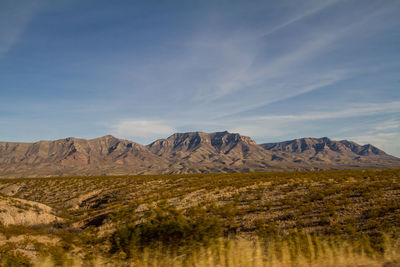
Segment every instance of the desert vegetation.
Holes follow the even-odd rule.
[[[0,195],[10,203],[17,203],[21,214],[38,211],[38,205],[46,205],[54,218],[52,222],[45,224],[28,220],[29,224],[10,224],[0,226],[0,263],[5,266],[57,265],[98,266],[280,266],[399,266],[400,255],[400,169],[388,170],[375,170],[210,174],[119,176],[16,179],[0,179]],[[7,212],[2,210],[0,216],[7,216]]]

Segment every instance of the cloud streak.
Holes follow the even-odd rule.
[[[166,136],[174,133],[177,130],[165,122],[161,121],[153,120],[136,120],[130,119],[132,120],[123,120],[112,126],[111,125],[112,130],[112,134],[113,134],[119,137],[128,138],[136,138],[141,139],[150,140],[155,137]]]
[[[339,43],[351,39],[354,33],[381,18],[387,12],[387,8],[381,8],[376,10],[360,12],[359,17],[355,20],[348,21],[332,26],[312,27],[304,33],[304,38],[279,51],[276,55],[268,56],[260,62],[260,58],[269,53],[269,39],[259,38],[259,30],[249,30],[245,32],[238,30],[229,30],[218,27],[218,20],[192,36],[185,42],[185,49],[172,60],[161,61],[143,68],[147,71],[139,71],[134,75],[149,91],[168,90],[166,97],[171,104],[175,103],[180,104],[187,103],[187,113],[194,113],[201,111],[210,117],[221,117],[235,114],[280,101],[336,84],[366,71],[364,67],[357,66],[356,61],[351,64],[325,65],[309,63],[315,61],[320,61],[319,57],[323,58]],[[275,27],[273,32],[286,30],[302,20],[310,19],[314,15],[332,6],[336,1],[332,1],[289,18],[283,23]]]
[[[336,119],[356,117],[368,116],[381,114],[394,113],[400,112],[400,101],[393,101],[395,102],[381,103],[374,103],[358,105],[343,110],[339,110],[330,112],[313,112],[300,114],[280,115],[274,115],[256,116],[245,118],[245,120],[254,121],[274,122],[279,121],[284,121],[288,122],[293,121],[306,121],[317,120]]]
[[[19,40],[24,31],[29,24],[35,16],[41,9],[40,5],[34,1],[9,1],[7,0],[0,3],[0,33],[1,31],[0,40],[0,60]]]

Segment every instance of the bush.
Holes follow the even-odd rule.
[[[254,222],[256,227],[256,232],[258,235],[260,237],[264,239],[276,238],[278,236],[279,232],[279,228],[278,228],[276,223],[274,222],[265,222],[264,220],[260,219],[259,219]]]
[[[222,236],[223,230],[221,223],[217,217],[212,216],[208,216],[207,211],[203,208],[198,207],[188,210],[186,214],[178,210],[173,206],[162,204],[157,207],[146,214],[145,223],[139,224],[131,224],[117,229],[111,237],[111,253],[123,251],[129,259],[132,250],[161,245],[168,247],[176,247],[192,245],[198,243],[207,244],[218,237]]]
[[[30,259],[22,253],[15,250],[16,248],[9,244],[7,244],[0,247],[0,256],[1,254],[0,261],[0,266],[4,267],[31,266]]]

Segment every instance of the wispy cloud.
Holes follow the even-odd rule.
[[[171,126],[167,123],[162,121],[152,120],[123,120],[114,125],[111,126],[112,135],[113,134],[119,137],[128,138],[132,138],[136,140],[135,138],[139,138],[141,140],[145,140],[150,141],[152,138],[169,135],[177,131]]]
[[[323,66],[316,64],[318,57],[322,57],[334,47],[337,42],[350,38],[369,22],[380,19],[387,9],[376,9],[378,10],[363,13],[355,20],[350,21],[344,25],[343,23],[327,28],[315,26],[304,32],[305,38],[292,44],[272,57],[268,56],[260,61],[259,57],[268,52],[268,39],[258,38],[259,30],[238,31],[221,29],[213,23],[213,30],[204,30],[195,35],[185,42],[185,50],[172,61],[158,62],[154,69],[158,71],[153,73],[151,68],[147,68],[147,73],[138,72],[137,76],[141,79],[148,77],[144,82],[145,86],[156,87],[163,87],[163,90],[169,90],[168,99],[182,103],[183,99],[191,107],[188,112],[200,110],[207,111],[211,117],[218,116],[225,116],[248,110],[319,89],[350,78],[366,70],[361,68],[354,61],[352,67],[346,64]],[[313,15],[330,6],[333,2],[315,7],[287,19],[284,23],[275,27],[274,32],[281,30]]]
[[[41,10],[41,5],[35,1],[9,1],[8,0],[0,2],[0,59],[17,43],[21,36],[24,31],[36,14]]]
[[[264,64],[255,66],[250,63],[244,64],[240,71],[234,66],[223,71],[230,74],[222,77],[214,81],[214,87],[213,95],[209,95],[207,99],[217,99],[240,91],[239,97],[230,103],[243,109],[248,109],[289,98],[321,88],[349,78],[356,74],[365,71],[365,67],[355,66],[355,61],[352,67],[344,65],[337,67],[333,65],[326,68],[316,65],[310,68],[308,62],[313,61],[331,49],[335,43],[348,37],[363,28],[366,23],[381,17],[388,9],[379,9],[371,13],[366,13],[361,19],[354,21],[344,27],[342,26],[332,28],[327,31],[317,27],[317,30],[310,30],[309,36],[306,41],[300,42],[274,59],[270,60],[266,60]],[[247,56],[248,59],[257,57],[257,53],[253,49]],[[237,55],[241,49],[236,49]],[[230,76],[233,78],[225,79]]]
[[[320,1],[314,2],[312,3],[312,7],[304,10],[302,10],[293,16],[289,18],[282,23],[276,25],[262,33],[261,37],[267,37],[267,36],[276,32],[292,24],[302,20],[307,17],[319,12],[324,9],[332,5],[333,4],[338,2],[338,0],[327,0],[325,1]]]
[[[338,136],[342,139],[347,139],[364,144],[368,143],[376,146],[388,153],[398,157],[400,157],[400,119],[390,119],[386,120],[380,121],[370,126],[369,129],[361,134],[353,134]]]
[[[129,81],[142,91],[139,96],[132,94],[135,89],[129,88],[126,99],[120,101],[131,102],[133,98],[143,97],[159,107],[172,106],[171,113],[179,106],[179,116],[211,118],[233,115],[327,87],[349,79],[366,71],[366,66],[360,66],[357,61],[342,62],[336,63],[332,53],[351,39],[368,25],[381,25],[386,23],[381,19],[389,8],[381,7],[374,10],[361,8],[354,20],[350,11],[345,12],[343,21],[336,19],[335,23],[319,25],[314,23],[320,12],[325,12],[337,3],[346,4],[342,1],[311,1],[306,7],[294,5],[290,8],[300,11],[283,14],[287,17],[279,22],[269,21],[255,29],[247,27],[226,27],[228,19],[223,12],[209,22],[205,19],[203,23],[180,42],[176,44],[179,49],[179,53],[152,58],[139,66],[129,66],[121,71],[127,76]],[[281,31],[285,37],[281,40],[275,35]],[[301,38],[286,38],[292,35]]]
[[[169,98],[180,100],[179,96],[185,91],[191,91],[189,102],[200,106],[213,101],[218,101],[233,94],[244,91],[252,99],[246,99],[243,105],[254,105],[255,100],[276,98],[282,94],[276,94],[276,86],[284,87],[276,81],[288,75],[292,76],[295,69],[303,64],[313,56],[317,56],[329,44],[343,36],[343,32],[349,31],[348,27],[344,29],[339,27],[329,32],[316,32],[312,28],[307,41],[294,43],[290,46],[288,51],[280,51],[276,58],[272,59],[268,57],[264,59],[262,64],[258,63],[259,57],[264,53],[269,41],[266,36],[319,12],[336,1],[325,1],[323,2],[313,2],[304,9],[289,15],[286,19],[271,28],[266,26],[257,29],[241,28],[227,29],[219,25],[226,19],[224,14],[220,14],[210,22],[206,22],[183,41],[184,45],[176,56],[167,60],[162,59],[151,61],[146,65],[138,67],[127,74],[137,82],[142,83],[149,91],[158,89],[169,90]],[[291,79],[298,86],[285,89],[292,92],[300,87],[300,93],[304,92],[304,88],[317,88],[318,81],[311,87],[308,80],[306,85],[302,85],[303,79],[298,76]],[[318,74],[326,77],[331,73],[340,71],[334,69],[330,69]],[[341,80],[336,76],[334,81]],[[347,74],[342,78],[348,78]],[[257,105],[266,104],[262,102]],[[240,98],[235,100],[244,100]]]
[[[400,101],[393,101],[395,102],[379,103],[361,104],[355,105],[346,109],[329,112],[314,112],[298,114],[282,115],[273,115],[255,116],[246,118],[246,120],[255,121],[262,121],[269,122],[284,121],[288,122],[293,121],[316,120],[347,118],[355,117],[376,115],[378,114],[395,113],[400,112]]]

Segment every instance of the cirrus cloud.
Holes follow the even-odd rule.
[[[138,141],[151,139],[159,137],[165,137],[165,135],[169,135],[175,132],[177,130],[165,122],[157,120],[142,120],[130,119],[128,120],[123,120],[112,126],[112,133],[118,137],[139,139]]]

